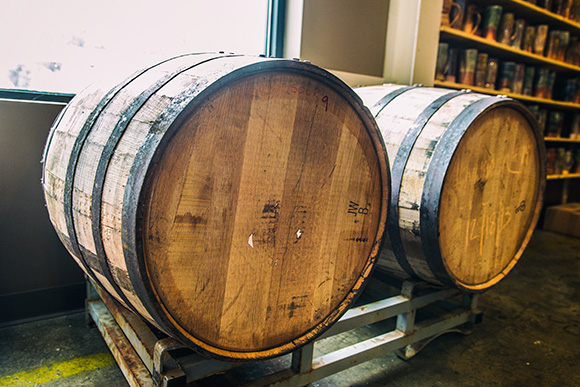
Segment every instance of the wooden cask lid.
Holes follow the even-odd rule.
[[[288,61],[269,61],[232,72],[204,90],[179,116],[161,142],[148,166],[138,201],[137,249],[142,248],[139,270],[150,278],[144,285],[150,297],[155,297],[159,316],[175,336],[216,357],[245,360],[275,356],[287,352],[312,339],[337,320],[359,293],[375,262],[384,232],[390,183],[386,153],[373,119],[353,92],[331,76],[303,63]]]
[[[460,287],[471,290],[485,289],[500,281],[517,263],[532,233],[540,211],[545,180],[544,154],[542,140],[533,118],[520,104],[510,100],[485,106],[465,130],[451,158],[441,190],[438,219],[439,241],[443,263],[447,272]],[[482,100],[482,107],[486,100]]]

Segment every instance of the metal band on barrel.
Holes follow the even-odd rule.
[[[74,222],[72,205],[73,189],[77,163],[85,142],[94,124],[101,113],[108,104],[117,94],[121,89],[141,75],[149,69],[145,69],[129,78],[109,91],[101,100],[89,115],[78,135],[73,146],[67,167],[64,190],[64,214],[68,235],[72,249],[82,265],[85,272],[93,281],[103,287],[90,268],[78,244]]]
[[[399,225],[399,210],[398,206],[401,186],[405,169],[412,150],[418,138],[426,124],[437,111],[450,100],[458,96],[466,93],[466,91],[456,91],[444,95],[438,98],[434,101],[426,108],[422,112],[416,119],[402,141],[392,166],[392,192],[390,208],[391,213],[387,225],[387,229],[391,242],[392,249],[399,265],[410,275],[421,278],[421,277],[412,267],[408,260],[403,245]]]
[[[464,134],[475,119],[490,107],[507,101],[492,97],[478,100],[472,103],[459,114],[450,124],[437,145],[437,152],[434,152],[426,175],[421,201],[420,214],[420,230],[424,253],[430,269],[439,281],[449,286],[457,286],[450,279],[444,264],[439,243],[439,232],[438,215],[441,193],[445,177],[452,158]]]
[[[99,265],[103,274],[128,307],[136,313],[136,311],[112,275],[111,269],[107,261],[101,234],[102,232],[101,214],[102,204],[102,191],[105,181],[107,170],[115,149],[120,139],[134,116],[154,93],[180,74],[198,65],[207,61],[206,59],[193,64],[189,63],[171,72],[160,79],[154,84],[139,94],[123,112],[110,135],[101,153],[96,171],[92,194],[91,213],[92,217],[91,222],[95,247],[99,260]]]

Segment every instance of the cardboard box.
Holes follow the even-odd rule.
[[[580,238],[580,203],[569,203],[567,204],[553,206],[546,208],[545,218],[543,226],[544,230],[552,231]]]

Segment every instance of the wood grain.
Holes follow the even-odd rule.
[[[210,97],[174,138],[151,179],[149,206],[146,219],[146,258],[152,281],[163,305],[183,330],[209,344],[234,351],[261,350],[283,344],[305,333],[332,312],[348,294],[366,264],[378,226],[380,211],[348,213],[351,200],[364,208],[380,206],[382,191],[375,151],[356,113],[337,92],[306,77],[271,74],[238,82]]]

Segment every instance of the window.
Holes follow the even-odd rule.
[[[102,76],[117,73],[121,76],[175,55],[190,52],[210,52],[223,51],[257,55],[265,52],[268,11],[268,0],[140,0],[5,0],[2,4],[2,22],[0,28],[0,88],[33,90],[62,93],[76,93],[88,84]]]

